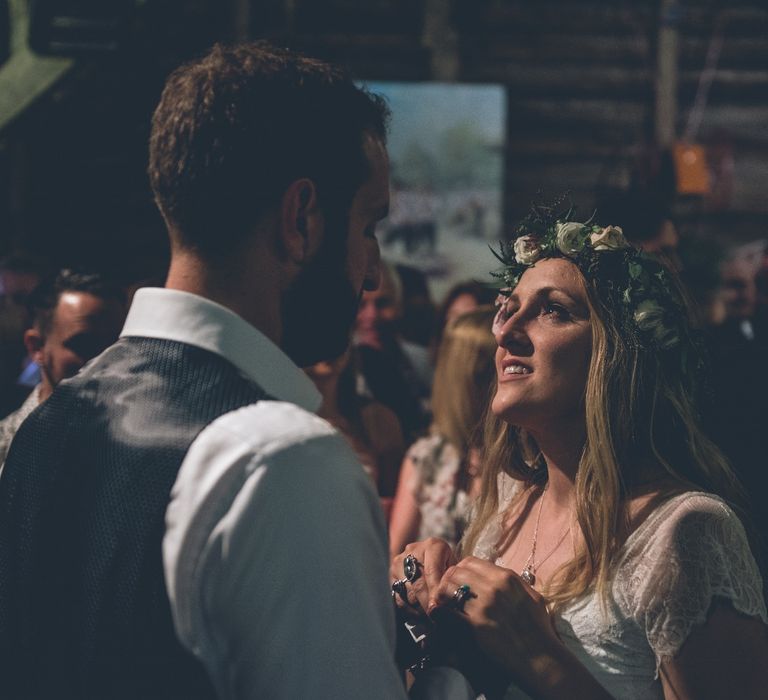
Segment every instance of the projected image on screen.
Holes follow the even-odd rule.
[[[380,228],[379,237],[383,255],[389,262],[417,267],[428,275],[433,296],[438,299],[455,281],[471,278],[486,280],[493,266],[487,244],[497,241],[501,234],[502,191],[506,102],[503,88],[499,86],[428,83],[377,83],[367,83],[367,88],[386,97],[392,112],[389,145],[391,161],[391,214]]]

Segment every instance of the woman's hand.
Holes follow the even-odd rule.
[[[546,672],[555,651],[562,646],[546,607],[546,600],[512,571],[474,557],[470,557],[447,569],[437,590],[437,603],[448,611],[452,609],[472,628],[475,640],[482,651],[503,667],[522,685],[532,688],[537,686],[537,675]],[[457,590],[463,586],[469,586],[469,592],[460,605],[456,603]]]
[[[418,572],[414,581],[403,583],[409,605],[414,608],[419,608],[424,612],[429,613],[437,603],[437,592],[444,574],[448,568],[455,564],[456,560],[452,549],[445,541],[435,538],[425,540],[407,545],[404,551],[391,560],[390,575],[393,582],[404,579],[405,575],[404,568],[405,559],[410,555],[415,557]],[[407,608],[406,604],[398,594],[393,597],[400,608]]]

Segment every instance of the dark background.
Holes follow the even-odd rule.
[[[682,135],[712,42],[721,49],[697,137],[714,161],[729,165],[713,195],[675,197],[675,210],[682,229],[738,243],[766,237],[768,162],[768,10],[763,2],[538,0],[534,2],[491,0],[91,0],[32,2],[13,0],[0,4],[0,57],[11,56],[0,71],[0,79],[22,53],[40,63],[46,55],[70,57],[73,62],[47,89],[27,90],[27,78],[14,79],[13,87],[32,95],[26,108],[9,90],[0,91],[0,102],[11,102],[0,125],[0,255],[23,248],[58,265],[83,264],[149,274],[163,267],[167,253],[163,226],[153,205],[145,174],[149,121],[166,75],[177,63],[201,53],[214,42],[264,38],[348,65],[360,79],[413,81],[446,80],[501,83],[508,89],[508,119],[504,216],[509,223],[521,214],[540,188],[551,196],[569,188],[581,210],[590,209],[600,191],[641,183],[674,195],[673,177],[656,115],[660,26],[677,30],[676,135]],[[33,52],[29,54],[29,32],[17,29],[31,20]],[[63,16],[88,19],[78,24],[54,19]]]

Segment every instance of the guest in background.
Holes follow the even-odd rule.
[[[377,290],[364,292],[358,310],[355,327],[354,342],[359,362],[360,392],[374,398],[389,407],[399,418],[407,441],[411,442],[425,430],[429,423],[429,399],[431,384],[428,377],[424,376],[428,362],[426,349],[422,362],[416,363],[405,351],[399,333],[399,324],[402,314],[402,292],[400,280],[395,272],[389,265],[382,263],[381,284]]]
[[[712,328],[722,324],[726,318],[726,310],[720,268],[724,253],[723,247],[716,240],[700,236],[686,236],[681,241],[678,250],[681,265],[680,272],[681,278],[692,298],[701,321],[705,327]]]
[[[491,287],[474,280],[465,280],[454,285],[446,294],[436,314],[435,325],[430,345],[433,362],[437,361],[437,353],[445,327],[459,316],[480,306],[491,304],[495,299],[498,292]]]
[[[757,293],[755,281],[759,261],[743,250],[737,249],[730,253],[721,266],[723,297],[727,316],[723,323],[712,330],[710,351],[712,356],[713,415],[709,423],[713,436],[732,462],[750,497],[756,527],[760,536],[761,556],[763,568],[768,562],[768,510],[764,506],[765,495],[768,491],[768,474],[765,469],[766,459],[765,431],[768,424],[768,373],[765,369],[768,355],[768,318],[756,308]]]
[[[126,309],[122,290],[99,274],[62,270],[54,279],[46,281],[33,291],[28,300],[32,326],[24,333],[24,340],[29,356],[41,369],[41,381],[31,392],[20,408],[0,422],[0,470],[3,464],[13,437],[21,424],[32,411],[50,396],[56,386],[63,380],[75,375],[84,364],[116,341],[125,318]]]
[[[319,362],[305,369],[322,396],[322,403],[317,413],[339,430],[353,447],[363,467],[377,486],[379,493],[393,493],[401,460],[405,449],[400,423],[394,412],[378,401],[358,394],[356,388],[356,377],[353,352],[349,349],[336,360]],[[382,505],[388,518],[392,503],[392,497],[382,497]]]
[[[30,294],[39,283],[43,275],[44,266],[34,258],[24,253],[13,253],[0,260],[0,419],[19,407],[39,380],[39,371],[35,364],[30,362],[24,345],[23,336],[30,323],[27,301]]]
[[[409,450],[402,467],[390,525],[390,547],[393,557],[412,541],[438,537],[453,545],[460,539],[471,502],[479,485],[477,478],[481,461],[481,431],[477,430],[487,406],[494,370],[495,341],[491,329],[494,312],[493,306],[484,306],[460,316],[448,325],[439,350],[432,396],[433,418],[430,436],[419,439]]]
[[[427,359],[425,349],[429,347],[435,320],[436,309],[431,297],[427,278],[424,272],[414,267],[399,264],[394,267],[400,283],[402,302],[402,315],[398,325],[401,342],[406,353],[418,362],[423,358]],[[427,371],[427,381],[431,381],[431,371]]]

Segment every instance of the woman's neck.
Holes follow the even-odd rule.
[[[548,476],[548,498],[550,502],[562,507],[570,507],[573,502],[577,472],[583,452],[586,439],[586,429],[582,420],[566,425],[562,425],[557,428],[531,433],[547,464]]]

